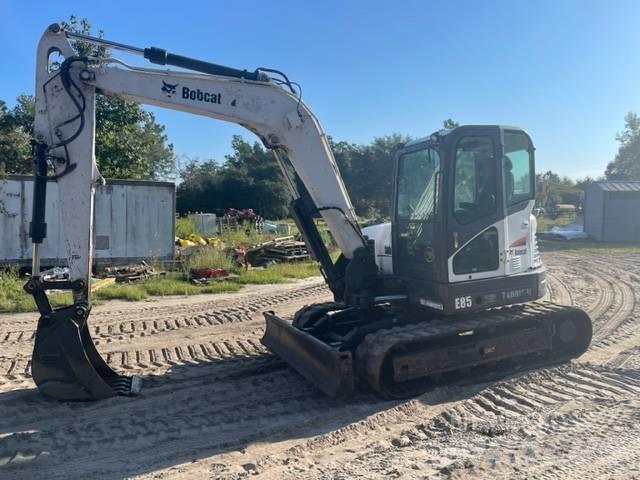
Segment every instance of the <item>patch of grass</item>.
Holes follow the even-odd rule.
[[[306,278],[312,276],[320,275],[319,265],[315,262],[309,261],[307,262],[301,262],[283,263],[272,265],[264,269],[258,269],[239,272],[239,277],[232,280],[241,284],[271,284],[286,283],[294,279]]]
[[[247,284],[273,284],[286,283],[287,279],[283,275],[276,271],[271,270],[271,268],[267,268],[263,270],[254,270],[242,271],[236,279],[235,277],[232,281],[242,285]]]
[[[237,230],[229,229],[223,229],[217,236],[226,247],[248,247],[260,243],[266,242],[272,239],[272,235],[260,233],[254,228],[248,226],[245,228],[239,224]]]
[[[32,296],[23,291],[23,286],[26,280],[20,278],[15,270],[10,269],[0,271],[0,312],[28,312],[37,310],[35,303]],[[57,307],[68,305],[72,303],[72,295],[68,292],[62,293],[54,293],[48,296],[52,306]]]
[[[185,275],[188,275],[190,269],[203,268],[223,268],[229,271],[233,270],[234,266],[233,261],[221,251],[216,248],[208,246],[202,246],[189,252],[184,261],[185,271]]]
[[[542,252],[565,251],[577,251],[587,253],[621,254],[630,253],[640,253],[640,244],[636,243],[623,243],[601,242],[586,239],[564,240],[538,239],[538,243]]]
[[[298,279],[321,275],[319,264],[313,261],[282,263],[270,266],[268,270],[276,272],[287,278],[294,278]]]
[[[205,286],[201,287],[201,293],[215,294],[216,293],[228,293],[235,292],[239,291],[243,286],[232,281],[218,281]]]
[[[147,298],[147,292],[138,284],[114,284],[101,289],[93,293],[93,297],[100,300],[120,299],[130,301],[139,301]]]
[[[184,275],[178,273],[174,273],[163,276],[153,277],[147,280],[132,284],[120,284],[106,287],[94,293],[94,297],[100,300],[113,299],[119,299],[133,301],[145,299],[149,297],[160,296],[189,296],[193,295],[232,292],[238,291],[242,286],[232,280],[213,282],[207,285],[195,285],[189,282]]]
[[[193,233],[198,233],[196,224],[193,216],[188,216],[184,217],[176,218],[175,225],[175,236],[182,238],[185,238],[189,235]]]
[[[140,286],[146,293],[152,296],[185,295],[186,296],[201,293],[201,288],[188,282],[184,279],[167,276],[168,277],[154,277],[141,283]]]

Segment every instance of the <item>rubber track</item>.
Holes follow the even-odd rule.
[[[366,336],[364,340],[358,347],[355,354],[355,364],[360,376],[370,379],[377,378],[386,359],[388,351],[398,344],[420,341],[427,341],[431,338],[454,335],[458,332],[494,325],[499,329],[500,325],[507,322],[548,315],[557,312],[563,311],[566,307],[550,303],[536,303],[509,307],[496,308],[481,315],[470,316],[466,319],[463,317],[453,323],[450,319],[437,320],[426,323],[421,323],[381,330]]]

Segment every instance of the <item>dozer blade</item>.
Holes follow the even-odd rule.
[[[353,365],[351,352],[338,350],[295,327],[290,323],[278,317],[272,312],[265,312],[266,330],[261,342],[271,351],[277,355],[323,392],[332,397],[339,396],[344,398],[354,394],[354,383]]]
[[[141,385],[140,378],[119,375],[108,366],[96,349],[89,332],[86,322],[88,310],[74,305],[56,310],[46,315],[41,316],[38,322],[31,368],[34,381],[38,387],[45,395],[60,400],[97,400],[119,395],[135,395],[140,391]]]

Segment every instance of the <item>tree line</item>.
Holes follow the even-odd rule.
[[[231,141],[232,153],[226,156],[224,162],[190,160],[180,171],[181,182],[177,188],[177,210],[181,213],[200,211],[222,213],[229,207],[240,208],[252,208],[267,218],[279,218],[287,216],[290,195],[281,171],[273,155],[258,142],[248,142],[237,134]],[[400,145],[408,140],[406,136],[394,134],[374,139],[370,144],[362,145],[329,139],[337,163],[347,189],[358,214],[370,218],[382,218],[389,214],[392,191],[391,172],[393,168],[393,158]]]

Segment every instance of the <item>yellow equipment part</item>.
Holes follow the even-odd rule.
[[[195,246],[196,244],[190,240],[178,238],[178,243],[180,247],[188,247]]]
[[[196,245],[207,245],[207,243],[202,236],[201,236],[197,234],[190,234],[187,238],[188,240],[192,242]]]

